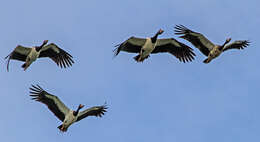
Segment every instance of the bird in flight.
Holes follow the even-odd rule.
[[[26,47],[19,45],[6,57],[4,58],[7,59],[7,71],[9,71],[9,64],[10,60],[16,60],[25,62],[22,66],[22,67],[24,70],[24,71],[35,61],[39,58],[48,57],[52,59],[56,64],[62,68],[64,67],[65,68],[71,66],[75,62],[71,59],[74,58],[68,53],[62,49],[57,46],[57,45],[53,43],[47,44],[48,42],[48,40],[44,40],[42,44],[43,45],[31,47]]]
[[[29,88],[30,90],[30,96],[33,98],[31,99],[42,103],[46,105],[47,105],[48,109],[54,113],[54,114],[59,120],[63,122],[58,128],[61,132],[66,132],[70,125],[83,119],[90,116],[102,117],[106,111],[108,106],[104,105],[91,107],[83,111],[79,112],[84,106],[85,105],[80,104],[76,110],[72,110],[67,107],[57,96],[50,94],[46,91],[42,89],[39,85],[33,85]]]

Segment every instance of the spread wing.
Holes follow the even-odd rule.
[[[80,112],[76,121],[80,121],[80,120],[85,118],[89,116],[103,117],[101,116],[104,115],[105,112],[108,112],[106,111],[107,107],[106,105],[101,105],[103,106],[96,106],[92,107]]]
[[[142,38],[132,37],[122,43],[118,45],[116,45],[116,49],[114,51],[115,56],[116,56],[121,52],[119,51],[123,51],[131,53],[138,53],[140,52],[142,47],[145,43],[146,39]]]
[[[247,40],[238,40],[236,41],[235,41],[230,44],[229,44],[226,46],[225,47],[223,50],[224,51],[231,49],[243,49],[249,46],[250,42]]]
[[[59,118],[59,120],[63,121],[65,119],[65,115],[70,112],[69,111],[69,110],[63,102],[56,96],[50,94],[44,90],[38,85],[36,86],[32,85],[31,89],[30,87],[30,91],[32,99],[33,100],[38,101],[46,105],[49,109],[50,110],[55,114],[55,116]]]
[[[168,38],[170,39],[157,39],[156,46],[154,50],[152,51],[153,55],[155,53],[162,53],[167,52],[173,55],[177,58],[182,62],[189,62],[193,60],[194,60],[194,56],[197,56],[193,53],[193,49],[186,45],[182,43],[177,41],[177,40],[173,38]]]
[[[9,71],[9,64],[11,59],[14,60],[24,61],[25,62],[27,57],[29,54],[31,50],[31,48],[20,46],[22,45],[18,45],[9,55],[4,58],[7,59],[7,71]]]
[[[178,35],[182,35],[179,37],[187,40],[190,42],[197,48],[206,56],[208,56],[209,52],[213,49],[215,45],[210,41],[203,35],[200,33],[199,33],[192,31],[184,26],[182,25],[176,25],[175,28],[175,34]]]
[[[48,57],[52,59],[56,64],[62,68],[64,67],[65,68],[71,66],[75,62],[71,59],[74,58],[68,53],[62,49],[57,46],[56,44],[52,43],[49,44],[43,47],[40,53],[39,57]]]

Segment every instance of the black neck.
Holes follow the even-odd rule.
[[[44,46],[36,46],[35,49],[38,53],[42,48]]]
[[[226,42],[220,47],[220,50],[224,49],[225,45],[229,42],[228,41],[224,41]]]
[[[73,115],[76,117],[78,115],[79,111],[73,111]]]
[[[73,115],[76,116],[78,115],[79,111],[81,108],[79,106],[78,109],[75,111],[73,111]]]
[[[43,46],[47,44],[48,43],[44,41],[41,46],[36,46],[35,48],[38,53],[43,47]]]
[[[156,33],[151,39],[152,43],[155,43],[159,34],[160,33]]]

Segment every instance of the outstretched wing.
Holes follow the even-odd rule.
[[[101,116],[104,115],[105,112],[108,112],[106,111],[107,107],[106,105],[101,105],[103,106],[96,106],[92,107],[80,112],[76,121],[80,121],[80,120],[85,118],[89,116],[103,117]]]
[[[206,56],[208,56],[209,52],[213,49],[215,45],[210,41],[203,35],[200,33],[195,32],[189,29],[182,25],[176,25],[175,28],[175,34],[178,35],[182,35],[179,37],[187,40],[190,42],[197,48]]]
[[[194,60],[194,56],[197,56],[193,53],[193,49],[186,45],[182,43],[177,41],[177,40],[173,38],[168,38],[170,39],[157,39],[156,46],[154,50],[153,49],[152,54],[158,53],[162,53],[167,52],[173,55],[177,58],[182,62],[189,62],[193,60]]]
[[[69,113],[69,110],[62,101],[60,101],[58,97],[50,94],[44,90],[38,85],[37,86],[33,85],[32,86],[30,89],[30,91],[32,98],[32,100],[38,101],[48,106],[49,110],[51,110],[55,115],[55,116],[59,118],[59,120],[63,121],[64,120],[67,113]]]
[[[142,47],[145,43],[146,39],[142,38],[132,37],[122,43],[118,45],[114,46],[117,48],[114,51],[114,55],[116,56],[121,52],[119,51],[123,51],[131,53],[138,53],[140,52]]]
[[[56,64],[62,68],[64,67],[65,68],[71,66],[75,62],[71,59],[74,58],[68,53],[62,49],[57,46],[56,44],[52,43],[49,44],[43,47],[40,53],[39,57],[48,57],[52,59]]]
[[[223,50],[224,51],[231,49],[243,49],[249,46],[250,42],[247,40],[238,40],[236,41],[235,41],[230,44],[229,44],[226,46],[225,47]]]
[[[4,58],[7,59],[7,71],[9,71],[9,64],[11,59],[16,60],[23,61],[25,62],[27,57],[29,54],[31,50],[31,48],[20,46],[22,45],[18,45],[9,55]]]

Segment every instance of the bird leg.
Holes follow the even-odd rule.
[[[29,64],[27,62],[23,64],[22,67],[22,69],[23,67],[25,72],[26,70],[29,66]]]
[[[62,131],[64,132],[64,125],[62,125],[61,130]]]
[[[61,132],[65,132],[66,130],[63,124],[57,127]]]
[[[22,65],[22,69],[23,67],[25,72],[26,70],[30,65],[32,63],[30,62],[30,58],[28,58],[26,62]]]
[[[62,132],[66,132],[66,127],[65,129],[64,125],[61,125],[60,131]]]
[[[141,62],[142,58],[143,50],[142,48],[139,54],[140,55],[138,59],[138,62]]]

